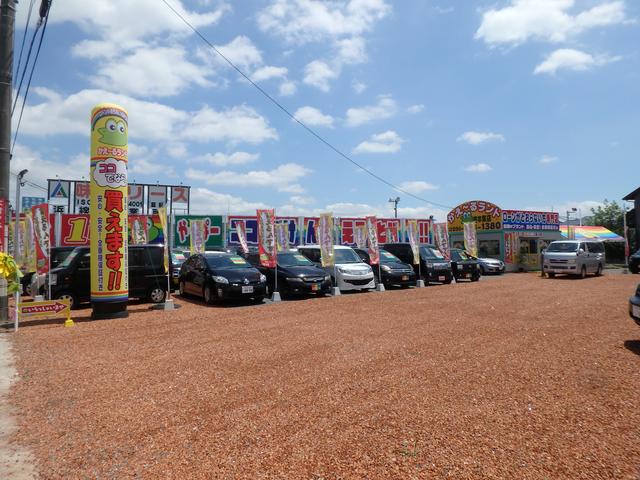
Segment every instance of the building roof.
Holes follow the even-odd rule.
[[[635,200],[636,198],[640,199],[640,187],[639,187],[633,191],[624,197],[623,196],[623,200]]]
[[[575,240],[596,240],[610,242],[624,242],[624,238],[609,230],[601,226],[573,226],[575,229]],[[560,230],[562,237],[568,238],[566,225],[561,225]]]

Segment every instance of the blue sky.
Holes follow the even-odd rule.
[[[130,112],[129,180],[192,185],[192,211],[202,213],[253,213],[256,208],[275,207],[279,214],[311,214],[327,210],[341,216],[370,214],[393,215],[389,197],[400,196],[399,213],[403,217],[445,216],[448,208],[470,199],[485,199],[504,207],[563,211],[574,206],[585,212],[605,198],[618,199],[638,186],[640,107],[640,4],[626,0],[497,0],[492,2],[353,0],[348,1],[270,0],[259,1],[167,0],[255,82],[331,144],[388,181],[432,203],[426,203],[396,191],[363,173],[302,129],[223,62],[159,0],[88,2],[81,0],[54,0],[42,51],[27,102],[11,171],[28,168],[30,181],[43,185],[48,177],[80,178],[88,175],[89,114],[93,104],[117,102]],[[21,41],[29,1],[21,1],[16,24],[16,48]],[[27,185],[25,195],[43,193]]]

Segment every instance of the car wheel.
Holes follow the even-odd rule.
[[[582,279],[586,278],[587,274],[586,266],[583,265],[580,272],[580,278]]]
[[[599,264],[596,272],[596,276],[602,276],[603,269],[602,264]]]
[[[546,274],[550,277],[548,278],[555,278],[555,274],[556,276],[555,272],[549,272]]]
[[[205,303],[209,304],[213,304],[214,298],[213,293],[210,286],[205,286],[203,290],[203,296]]]
[[[164,301],[165,297],[165,290],[160,287],[156,287],[151,289],[148,295],[148,298],[151,303],[161,303]]]
[[[180,281],[179,284],[179,292],[180,296],[186,296],[185,282],[184,281]]]
[[[67,292],[62,292],[64,293],[57,294],[54,299],[65,300],[69,300],[70,306],[71,309],[75,309],[77,302],[74,296],[71,294]]]
[[[473,275],[471,279],[472,282],[475,282],[480,280],[480,276],[482,275],[479,274],[477,275]]]

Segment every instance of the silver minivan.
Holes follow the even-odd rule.
[[[353,249],[347,246],[335,245],[334,252],[335,267],[324,267],[325,271],[331,276],[333,284],[342,291],[355,290],[368,290],[376,287],[372,268],[364,262]],[[305,245],[303,246],[298,246],[297,250],[311,261],[321,266],[321,251],[320,246],[314,245]]]
[[[551,242],[543,255],[543,270],[552,278],[557,274],[565,274],[576,275],[584,278],[588,273],[593,273],[597,276],[601,275],[606,263],[605,252],[603,243],[598,241],[570,240],[563,240]]]

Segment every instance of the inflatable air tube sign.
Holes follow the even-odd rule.
[[[128,223],[127,200],[128,191],[127,174],[128,152],[128,116],[125,110],[115,104],[98,104],[91,112],[90,212],[91,292],[92,318],[118,318],[127,316],[128,290],[128,244],[127,231]]]

